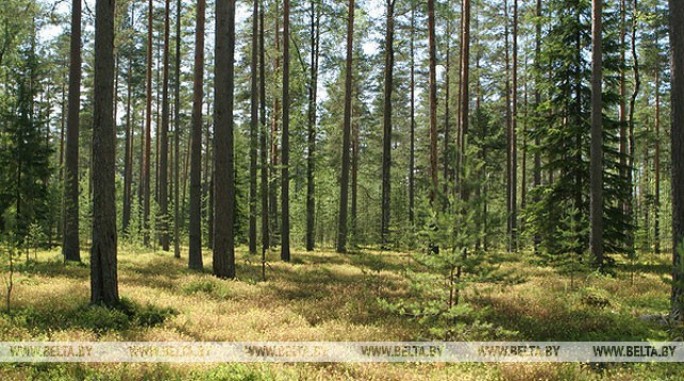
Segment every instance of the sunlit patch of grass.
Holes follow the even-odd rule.
[[[168,253],[122,248],[119,253],[120,294],[134,307],[112,310],[87,305],[89,294],[89,264],[64,264],[57,251],[39,253],[37,262],[19,266],[12,302],[13,314],[0,313],[0,340],[88,341],[93,340],[171,341],[383,341],[422,339],[424,333],[414,320],[389,313],[378,304],[378,299],[395,300],[409,296],[405,270],[416,267],[407,253],[360,250],[354,254],[342,255],[324,249],[312,253],[293,251],[293,263],[282,263],[276,250],[267,253],[267,280],[261,281],[261,256],[249,256],[244,248],[237,249],[238,279],[221,280],[211,276],[211,252],[204,252],[205,272],[188,271],[185,258],[178,260]],[[666,313],[670,291],[662,279],[668,258],[657,257],[647,266],[635,267],[634,285],[629,265],[619,260],[617,278],[578,273],[571,279],[550,267],[538,266],[532,253],[512,254],[489,253],[489,261],[499,267],[499,272],[519,279],[512,284],[475,284],[463,294],[464,299],[483,311],[484,322],[517,334],[505,338],[525,340],[637,340],[666,337],[663,328],[639,319],[642,314]],[[578,364],[242,364],[216,365],[108,364],[17,365],[4,364],[0,366],[0,379],[79,380],[84,379],[131,380],[401,380],[443,379],[472,380],[615,380],[648,379],[651,373],[659,375],[650,379],[676,380],[670,370],[682,367],[659,364],[651,366],[609,366],[601,371]]]

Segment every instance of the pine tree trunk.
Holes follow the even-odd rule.
[[[169,91],[169,71],[170,41],[170,0],[165,0],[165,16],[164,31],[163,64],[162,95],[162,107],[160,139],[159,166],[158,170],[159,184],[160,226],[160,238],[163,251],[169,251],[169,240],[168,223],[169,219],[168,206],[168,172],[169,167],[168,162],[168,135],[170,118]]]
[[[265,65],[265,13],[262,0],[258,0],[261,2],[260,19],[259,53],[260,73],[260,121],[261,125],[260,144],[261,189],[262,248],[262,260],[265,264],[265,252],[270,248],[269,201],[269,186],[268,149],[268,130],[266,120],[266,88]]]
[[[542,13],[542,7],[541,0],[537,0],[536,3],[536,10],[535,10],[537,19],[535,22],[535,46],[534,57],[535,65],[541,65],[541,31],[542,23],[541,19]],[[534,159],[533,180],[534,188],[537,188],[541,186],[542,173],[541,163],[541,151],[540,153],[541,138],[539,134],[535,132],[535,146]],[[540,74],[538,73],[535,78],[535,91],[534,95],[535,99],[535,109],[539,108],[541,104],[541,88]],[[541,243],[541,236],[537,233],[535,233],[534,240],[534,252],[538,253],[539,247]],[[541,115],[535,115],[537,125],[541,119]],[[539,202],[539,196],[535,195],[535,203]]]
[[[79,230],[79,123],[82,69],[81,71],[81,0],[72,0],[72,12],[70,46],[70,59],[68,105],[65,158],[64,195],[65,212],[64,216],[63,253],[66,261],[81,261],[80,253]]]
[[[307,176],[307,217],[306,240],[306,247],[307,251],[313,251],[315,246],[315,170],[316,132],[317,114],[316,110],[317,104],[318,68],[320,32],[320,7],[316,10],[316,0],[311,0],[311,50],[309,96],[308,137]]]
[[[353,43],[354,21],[354,0],[349,0],[348,11],[348,16],[346,56],[346,67],[344,113],[341,180],[340,183],[340,202],[337,241],[336,249],[338,253],[344,253],[347,251],[348,215],[348,206],[349,186],[351,131],[352,95],[353,65]]]
[[[429,60],[429,133],[430,137],[429,160],[429,173],[431,181],[430,196],[430,201],[432,204],[435,200],[438,187],[437,148],[438,137],[437,124],[437,94],[436,71],[435,12],[435,4],[434,0],[428,0],[428,26]]]
[[[233,117],[234,105],[234,60],[235,38],[235,0],[216,0],[215,81],[214,134],[215,151],[214,156],[214,190],[215,194],[214,209],[213,274],[220,278],[235,278],[234,233],[235,179],[234,164],[234,139],[233,135],[234,123]]]
[[[682,254],[679,250],[684,238],[684,160],[680,160],[684,155],[684,41],[679,37],[684,35],[684,3],[676,0],[669,0],[670,18],[669,22],[671,53],[671,87],[672,91],[671,100],[672,104],[671,125],[672,197],[673,251],[673,279],[671,299],[672,305],[672,316],[681,321],[684,310],[684,271],[682,271]]]
[[[391,204],[390,205],[391,191],[391,167],[392,113],[393,75],[394,63],[394,10],[395,0],[387,0],[387,12],[385,46],[384,93],[383,126],[383,144],[382,167],[382,203],[381,240],[382,248],[387,248],[388,244]],[[447,174],[445,159],[445,178]]]
[[[602,16],[603,0],[592,0],[592,79],[591,116],[591,144],[590,167],[590,251],[595,264],[599,269],[603,269],[603,141],[602,118]]]
[[[283,29],[283,91],[282,95],[283,99],[282,143],[282,164],[281,187],[281,212],[282,216],[281,245],[281,259],[286,262],[290,262],[290,249],[289,202],[289,122],[290,108],[289,85],[289,75],[290,59],[289,44],[290,36],[289,32],[290,28],[290,0],[285,0],[283,16],[284,20]]]
[[[661,169],[661,131],[661,110],[660,87],[660,62],[656,65],[655,80],[655,149],[654,166],[655,176],[654,223],[654,248],[655,254],[660,254],[661,250],[660,233],[660,213],[661,203],[660,199],[661,185],[661,179],[660,175]],[[656,46],[658,43],[657,31],[656,33]]]
[[[258,112],[258,108],[259,104],[257,64],[258,64],[258,40],[259,0],[253,0],[252,31],[252,46],[250,70],[251,76],[251,82],[250,109],[251,113],[250,128],[250,143],[249,147],[250,167],[249,215],[249,254],[256,254],[257,250],[257,150],[259,117]]]
[[[174,196],[174,258],[181,258],[180,245],[180,226],[181,222],[180,209],[180,139],[181,132],[180,121],[180,109],[181,105],[180,94],[181,79],[180,81],[181,63],[181,48],[182,38],[181,33],[182,17],[182,0],[177,0],[176,35],[175,68],[174,98],[175,102],[174,111],[174,187],[175,191]]]
[[[124,164],[124,192],[123,199],[122,222],[122,230],[124,235],[128,234],[131,216],[132,186],[132,131],[132,126],[134,123],[132,113],[132,57],[129,55],[127,74],[127,88],[126,121],[125,141]]]
[[[462,50],[461,65],[459,122],[461,132],[460,149],[459,149],[461,158],[460,162],[461,168],[461,178],[460,187],[462,200],[467,201],[469,197],[469,191],[465,177],[466,169],[466,162],[467,140],[469,125],[469,72],[470,50],[470,33],[471,5],[470,0],[463,0],[462,4],[463,14],[463,19],[461,37]]]
[[[96,5],[95,36],[95,61],[92,159],[93,169],[91,173],[93,184],[93,214],[91,264],[91,303],[114,306],[119,303],[117,272],[117,244],[115,182],[115,153],[116,147],[113,115],[114,77],[114,18],[115,0],[97,0]]]
[[[280,232],[279,225],[277,195],[278,188],[277,179],[277,173],[279,162],[278,133],[281,114],[281,98],[278,96],[273,96],[274,105],[272,114],[271,133],[270,180],[271,187],[269,197],[270,219],[272,224],[271,231],[275,239],[274,241],[277,242],[277,236]],[[280,70],[281,59],[280,44],[280,21],[279,4],[280,0],[275,0],[275,35],[274,39],[275,41],[274,66],[273,70],[274,74],[274,82],[277,82],[277,74]]]
[[[143,162],[142,181],[143,219],[142,224],[144,245],[149,245],[149,230],[150,226],[149,222],[150,216],[150,192],[151,144],[152,106],[152,73],[153,25],[153,1],[149,0],[148,5],[148,27],[146,71],[146,112],[145,135]]]
[[[628,171],[627,182],[630,187],[627,208],[627,215],[631,223],[637,224],[634,211],[634,199],[635,195],[634,182],[634,174],[636,149],[635,134],[635,120],[636,103],[641,85],[639,62],[636,45],[638,20],[636,15],[638,11],[638,1],[634,0],[632,11],[632,28],[631,49],[633,65],[634,84],[634,88],[631,96],[628,120],[628,138],[629,144]],[[635,238],[633,232],[628,233],[628,248],[631,254],[635,252]]]
[[[510,138],[511,162],[511,177],[510,181],[511,193],[511,211],[510,216],[511,234],[510,238],[511,246],[511,251],[517,252],[518,248],[518,225],[517,221],[518,217],[518,199],[517,195],[518,179],[518,162],[517,135],[518,113],[518,0],[513,0],[513,33],[512,38],[513,42],[512,47],[512,113]]]
[[[206,0],[197,0],[196,18],[193,95],[190,158],[190,210],[189,233],[189,268],[201,271],[203,267],[201,229],[202,201],[201,164],[202,158],[202,137],[203,123],[202,110],[204,91],[203,87],[204,77],[204,44]]]
[[[504,0],[504,13],[505,53],[505,59],[506,77],[504,89],[505,93],[505,102],[506,104],[505,117],[507,148],[506,182],[507,194],[507,252],[514,252],[514,232],[513,228],[514,202],[513,165],[513,141],[514,137],[513,120],[514,116],[511,107],[511,70],[509,20],[509,11],[508,0]]]
[[[416,125],[415,116],[415,34],[416,25],[415,27],[415,5],[413,5],[411,9],[410,42],[410,116],[410,141],[409,164],[409,224],[413,227],[415,220],[415,129]]]
[[[619,73],[619,100],[618,117],[620,125],[620,132],[619,145],[621,172],[621,176],[626,180],[628,179],[627,156],[628,156],[627,147],[627,120],[626,101],[627,97],[626,80],[626,72],[627,67],[626,54],[626,35],[627,31],[626,16],[626,0],[620,0],[620,58],[622,66]],[[621,202],[621,209],[626,213],[629,211],[628,202],[626,199]],[[631,182],[629,185],[631,194]]]

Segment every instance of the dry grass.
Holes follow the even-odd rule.
[[[119,316],[93,310],[86,305],[89,295],[88,266],[62,265],[58,251],[39,253],[38,261],[21,267],[12,302],[14,314],[0,314],[0,341],[36,340],[221,341],[379,341],[412,340],[422,337],[423,331],[414,321],[390,314],[379,306],[378,298],[393,300],[407,295],[408,285],[401,273],[409,263],[407,254],[367,251],[350,255],[339,255],[325,250],[313,253],[293,252],[293,264],[280,263],[276,253],[269,253],[268,281],[260,282],[260,259],[238,251],[238,279],[231,281],[218,280],[209,273],[196,273],[186,269],[186,260],[174,260],[170,254],[122,249],[119,256],[120,294],[154,316],[161,313],[164,321],[121,321]],[[665,337],[665,332],[638,319],[641,314],[666,312],[669,287],[660,279],[667,269],[667,258],[658,258],[656,263],[639,268],[632,287],[628,269],[622,267],[617,278],[582,276],[572,290],[568,278],[557,274],[553,269],[535,266],[527,256],[492,255],[504,272],[521,276],[525,281],[514,286],[480,285],[466,292],[466,298],[477,307],[487,308],[486,321],[516,333],[511,337],[523,340],[640,340]],[[674,365],[609,366],[601,370],[578,364],[297,364],[162,365],[158,364],[47,365],[43,364],[21,365],[2,364],[0,368],[0,380],[44,379],[49,380],[186,380],[584,380],[591,379],[636,380],[647,379],[678,380],[682,367]],[[587,305],[588,296],[609,301],[607,306]],[[205,268],[212,268],[208,251],[205,255]]]

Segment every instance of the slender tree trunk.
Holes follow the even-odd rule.
[[[64,202],[65,208],[64,219],[63,254],[66,261],[81,261],[80,253],[79,230],[79,122],[82,71],[81,70],[81,0],[72,0],[72,12],[70,46],[70,56],[68,108],[65,157],[66,161],[65,172]]]
[[[511,71],[510,48],[509,17],[509,11],[508,0],[504,0],[504,20],[505,24],[504,28],[505,38],[505,64],[506,70],[505,93],[506,113],[505,118],[507,146],[507,164],[506,168],[507,180],[507,252],[514,252],[514,238],[515,236],[513,224],[514,208],[514,193],[513,174],[514,170],[513,165],[513,142],[514,136],[513,117],[513,111],[511,108]]]
[[[672,91],[671,102],[671,128],[672,196],[673,254],[673,278],[671,298],[672,308],[672,316],[681,322],[684,309],[684,286],[682,282],[684,278],[684,270],[682,266],[682,255],[681,248],[684,236],[684,160],[680,160],[684,155],[684,40],[680,38],[684,33],[684,3],[676,0],[669,0],[670,19],[669,23],[671,54],[671,87]]]
[[[126,124],[125,139],[124,166],[124,188],[122,218],[122,230],[124,235],[128,234],[131,216],[132,186],[132,127],[133,123],[132,116],[132,58],[129,54],[128,60],[127,79]]]
[[[630,187],[628,207],[628,216],[630,222],[636,224],[636,220],[634,210],[634,196],[635,198],[634,180],[636,147],[635,136],[635,125],[634,116],[636,108],[636,102],[641,86],[639,63],[636,44],[638,20],[636,15],[638,11],[638,0],[633,0],[632,15],[632,28],[631,49],[633,65],[634,85],[634,89],[630,101],[630,106],[628,119],[629,137],[628,182]],[[635,251],[634,233],[630,232],[628,242],[630,253]]]
[[[541,19],[542,13],[542,7],[541,0],[536,0],[536,15],[537,19],[535,22],[535,56],[534,60],[538,72],[541,62],[541,29],[542,23]],[[541,140],[539,133],[535,133],[535,142],[534,163],[533,176],[534,188],[537,188],[541,186],[542,171],[541,164],[541,154],[540,150]],[[535,99],[535,111],[541,107],[541,83],[540,78],[541,74],[537,73],[535,77],[535,91],[534,95]],[[541,243],[541,236],[535,232],[534,241],[534,252],[538,254],[539,246]],[[541,120],[541,115],[537,112],[535,119],[536,124],[539,125]],[[539,196],[535,195],[535,203],[539,202]]]
[[[395,0],[387,0],[387,14],[385,44],[384,100],[383,117],[383,145],[382,168],[382,201],[381,208],[382,212],[381,231],[381,240],[382,248],[387,248],[389,232],[391,204],[390,205],[391,193],[391,167],[392,113],[393,75],[394,63],[394,12]],[[447,175],[446,160],[445,159],[445,179]]]
[[[259,104],[257,63],[258,64],[259,0],[253,0],[252,31],[252,46],[250,70],[251,76],[251,94],[250,98],[251,102],[250,109],[251,113],[250,128],[250,144],[249,148],[250,166],[249,214],[249,254],[256,254],[257,250],[257,152],[259,116],[258,113]]]
[[[522,130],[522,144],[521,183],[521,187],[520,206],[521,210],[525,210],[527,201],[527,162],[528,154],[527,156],[528,146],[528,111],[529,107],[528,98],[528,92],[527,81],[525,82],[523,94],[523,107]],[[520,228],[521,232],[525,227],[521,222]],[[525,71],[527,74],[527,66],[525,61]]]
[[[290,56],[289,52],[290,28],[290,0],[284,0],[284,16],[283,35],[283,107],[282,150],[281,202],[282,213],[281,254],[281,259],[286,262],[290,262],[290,247],[289,236],[290,232],[289,211],[289,120],[290,108],[289,85],[289,78]]]
[[[163,251],[169,251],[169,240],[168,223],[169,219],[168,206],[168,175],[169,171],[168,158],[168,135],[170,118],[169,91],[169,81],[170,31],[170,0],[165,0],[165,13],[163,59],[162,100],[162,119],[160,135],[159,171],[158,175],[159,179],[159,201],[161,218],[160,223],[161,243]]]
[[[460,101],[459,122],[461,133],[461,138],[459,150],[461,158],[460,160],[462,181],[460,182],[461,194],[461,199],[467,201],[469,197],[468,195],[469,191],[465,177],[466,171],[466,164],[467,139],[469,127],[469,72],[470,50],[470,33],[471,5],[470,0],[463,0],[462,5],[463,17],[461,43],[462,45],[461,69],[460,88]]]
[[[201,165],[202,157],[202,135],[203,123],[202,110],[204,91],[203,87],[204,77],[204,44],[206,0],[198,0],[196,11],[195,47],[194,66],[193,101],[191,134],[190,177],[190,212],[189,235],[189,268],[201,271],[203,267],[201,229],[202,199]]]
[[[510,181],[511,193],[511,211],[510,216],[511,234],[510,239],[511,247],[511,251],[517,252],[518,248],[518,198],[517,194],[518,180],[518,156],[517,141],[518,107],[518,0],[513,0],[513,19],[512,74],[512,114],[510,139],[511,161],[511,177]]]
[[[202,200],[204,204],[203,214],[206,218],[207,234],[206,247],[213,248],[213,174],[212,165],[213,161],[210,154],[213,146],[211,135],[211,125],[208,120],[205,126],[203,126],[204,132],[205,151],[204,160],[204,169],[202,172],[202,192]],[[206,115],[210,115],[211,109],[210,102],[207,102],[206,111]]]
[[[358,225],[358,182],[359,160],[359,131],[358,118],[356,121],[352,113],[352,125],[351,148],[351,224],[350,245],[355,248],[357,247],[359,242]],[[356,90],[354,96],[358,93]]]
[[[262,248],[262,276],[265,281],[265,275],[266,251],[270,246],[269,221],[269,204],[268,149],[268,129],[266,119],[266,88],[265,65],[265,13],[263,4],[263,0],[259,0],[261,7],[259,16],[260,20],[259,52],[260,70],[260,89],[259,93],[260,97],[260,156],[261,178],[261,190]]]
[[[66,120],[66,82],[67,84],[66,73],[63,77],[61,102],[60,133],[59,162],[59,178],[63,185],[64,183],[64,155]],[[62,197],[60,208],[60,222],[58,226],[58,235],[63,241],[63,234],[65,222],[65,197]]]
[[[621,66],[619,76],[620,85],[619,90],[619,102],[618,115],[620,126],[620,131],[619,148],[620,154],[621,174],[624,179],[629,179],[627,163],[628,154],[627,149],[627,144],[628,140],[627,131],[628,125],[627,120],[626,101],[627,97],[626,78],[627,63],[626,58],[626,35],[627,31],[626,14],[626,0],[620,0],[620,17],[621,21],[620,30],[620,52]],[[629,211],[628,200],[621,201],[621,209],[626,213]],[[630,188],[629,192],[631,192],[631,182],[627,184]]]
[[[177,0],[176,40],[175,63],[175,90],[174,99],[175,101],[174,112],[174,187],[175,191],[174,196],[174,254],[175,258],[181,258],[180,245],[180,225],[181,221],[180,210],[180,140],[181,131],[180,122],[180,109],[181,105],[180,96],[180,90],[181,82],[180,78],[181,66],[181,48],[182,38],[181,33],[182,17],[182,0]]]
[[[320,36],[320,7],[316,10],[316,0],[311,0],[311,50],[309,96],[308,137],[307,178],[307,217],[306,240],[306,247],[307,251],[313,251],[315,244],[315,164],[317,111],[316,113],[317,101],[318,71],[318,55]]]
[[[216,5],[215,78],[214,137],[215,146],[214,159],[214,190],[215,194],[214,215],[213,274],[220,278],[235,278],[234,229],[234,221],[235,191],[233,119],[234,103],[234,60],[235,38],[235,0],[217,0]]]
[[[449,189],[450,179],[450,124],[450,89],[451,59],[451,44],[450,44],[452,32],[451,27],[451,18],[447,16],[446,25],[446,30],[445,41],[446,45],[445,64],[445,84],[444,86],[445,96],[444,131],[444,143],[442,157],[443,155],[443,194],[447,197]],[[451,2],[447,1],[447,7],[451,8]],[[458,172],[458,162],[456,162],[456,169]],[[457,143],[459,138],[458,137],[459,133],[457,130]]]
[[[266,122],[266,88],[265,65],[265,14],[263,0],[259,0],[261,7],[259,17],[260,21],[259,40],[259,52],[260,88],[259,92],[260,98],[260,154],[261,180],[261,190],[262,246],[262,253],[265,257],[265,251],[270,247],[269,220],[269,199],[268,152],[268,130]]]
[[[279,124],[281,113],[281,98],[277,96],[273,96],[274,101],[271,130],[271,158],[270,169],[271,177],[270,181],[271,187],[269,196],[270,218],[272,225],[271,231],[277,241],[277,235],[280,231],[278,223],[278,215],[277,192],[278,188],[277,183],[277,174],[279,162],[278,134],[279,128]],[[280,46],[280,21],[279,4],[280,0],[275,0],[275,39],[274,77],[274,81],[277,82],[277,77],[280,70],[281,57]]]
[[[93,131],[93,142],[92,147],[93,169],[91,173],[93,181],[93,214],[91,264],[91,302],[95,304],[101,303],[108,306],[113,306],[119,303],[117,272],[117,240],[115,186],[115,132],[113,116],[114,76],[114,16],[115,0],[97,0],[96,5],[95,34],[95,61]]]
[[[415,28],[415,5],[413,5],[411,9],[410,43],[410,93],[410,141],[409,164],[409,221],[412,227],[415,223],[415,128],[416,124],[415,117]]]
[[[348,227],[347,223],[348,211],[349,181],[351,126],[352,100],[353,62],[353,43],[354,21],[354,0],[349,0],[348,10],[348,14],[346,58],[344,114],[342,157],[342,165],[340,187],[340,202],[337,241],[337,252],[344,253],[347,251],[347,239]]]
[[[142,225],[144,245],[149,245],[150,193],[151,144],[152,106],[152,69],[153,31],[153,1],[149,0],[148,5],[148,27],[147,50],[146,89],[146,110],[145,139],[143,161],[142,183],[143,217]]]
[[[430,201],[432,204],[435,200],[438,187],[437,148],[437,143],[438,139],[437,132],[437,94],[436,71],[435,8],[434,0],[428,0],[427,4],[428,8],[428,25],[429,59],[429,108],[430,112],[429,123],[430,147],[429,152],[429,172],[431,181],[430,196]]]
[[[660,63],[659,60],[655,70],[655,159],[654,169],[655,173],[655,179],[654,220],[654,248],[656,254],[660,254],[661,250],[660,235],[660,211],[661,203],[660,199],[661,185],[661,179],[660,175],[661,169],[661,135],[660,131],[661,127],[661,110],[660,87]],[[656,45],[658,45],[658,36],[656,31]]]
[[[602,118],[602,16],[603,0],[592,0],[592,7],[592,87],[591,110],[591,144],[590,167],[590,226],[590,250],[595,264],[599,269],[603,269],[603,141]]]

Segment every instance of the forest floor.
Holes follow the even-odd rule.
[[[63,264],[58,251],[41,252],[26,265],[23,258],[15,276],[16,285],[12,295],[12,312],[0,312],[0,341],[311,341],[406,341],[427,339],[427,331],[414,320],[396,315],[383,308],[380,299],[396,300],[407,295],[410,286],[403,274],[410,260],[408,254],[367,250],[341,256],[330,251],[294,252],[292,264],[281,263],[276,252],[268,254],[267,281],[262,283],[260,258],[247,255],[243,247],[237,252],[238,280],[219,281],[208,272],[198,273],[186,270],[186,259],[176,260],[171,254],[122,248],[119,253],[119,275],[120,293],[136,311],[134,315],[87,305],[89,294],[89,268],[87,264]],[[619,261],[616,277],[585,275],[569,278],[548,267],[539,267],[532,255],[491,254],[492,259],[507,273],[519,276],[523,280],[513,285],[476,285],[464,292],[464,299],[482,312],[480,319],[502,329],[502,335],[490,339],[545,341],[638,341],[668,338],[665,327],[643,321],[642,315],[667,313],[670,288],[664,280],[669,269],[669,256],[648,256],[636,267]],[[541,364],[233,364],[211,365],[161,364],[0,364],[0,380],[380,380],[682,380],[683,364],[609,364],[602,366],[545,363]],[[205,252],[205,269],[211,269],[210,252]]]

